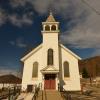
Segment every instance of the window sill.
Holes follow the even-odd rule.
[[[70,80],[70,77],[64,77],[64,80]]]
[[[33,80],[38,80],[38,77],[34,77],[34,78],[31,79]]]

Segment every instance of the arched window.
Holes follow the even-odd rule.
[[[33,64],[33,68],[32,75],[33,78],[38,77],[38,62],[34,62]]]
[[[55,31],[56,30],[56,26],[54,25],[52,25],[51,30]]]
[[[66,60],[64,63],[64,75],[65,79],[66,77],[70,77],[69,66],[69,64]]]
[[[46,25],[45,28],[46,31],[50,31],[50,26],[48,25]]]
[[[53,50],[52,49],[48,49],[48,57],[47,55],[48,59],[47,64],[49,65],[53,65]]]

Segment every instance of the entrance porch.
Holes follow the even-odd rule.
[[[57,69],[53,66],[48,66],[46,67],[41,70],[42,76],[43,77],[42,80],[43,78],[42,83],[42,87],[43,85],[42,89],[45,90],[58,90],[58,84],[59,82],[58,78],[59,70]]]

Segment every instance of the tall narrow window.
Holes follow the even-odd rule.
[[[53,50],[52,49],[48,49],[48,59],[47,64],[49,65],[53,65]]]
[[[69,64],[66,60],[64,63],[64,75],[65,79],[66,77],[70,77],[69,66]]]
[[[34,78],[38,77],[38,62],[34,62],[33,65],[32,77]]]

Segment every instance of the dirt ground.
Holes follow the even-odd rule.
[[[100,100],[100,81],[98,80],[99,81],[95,80],[94,79],[91,83],[89,79],[82,79],[81,81],[82,91],[81,92],[71,93],[71,97],[72,99],[70,100]]]

